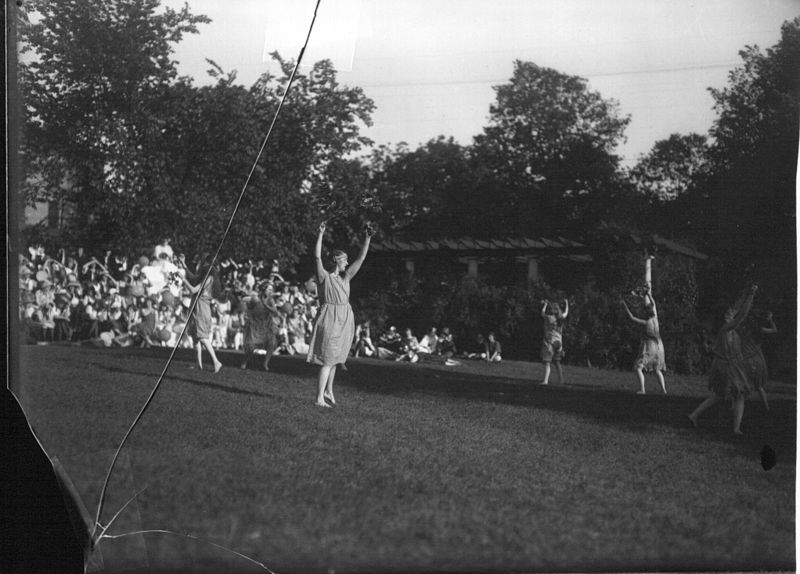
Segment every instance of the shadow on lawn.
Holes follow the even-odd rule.
[[[242,394],[263,397],[273,399],[278,401],[282,401],[286,398],[284,397],[270,393],[266,393],[255,391],[200,380],[172,375],[168,371],[164,379],[167,380],[178,381],[219,391],[236,394]],[[113,372],[147,376],[152,378],[154,386],[159,374],[117,367],[113,367],[100,363],[94,362],[92,366],[109,371]]]
[[[360,362],[351,366],[341,382],[364,391],[391,395],[418,394],[477,400],[565,412],[592,418],[600,423],[645,431],[655,425],[682,429],[696,433],[704,439],[741,446],[740,454],[751,457],[766,445],[778,453],[782,462],[795,461],[796,422],[796,401],[776,397],[771,400],[769,412],[765,411],[760,401],[748,401],[742,425],[745,436],[736,438],[731,432],[733,414],[728,403],[721,403],[705,413],[696,431],[686,417],[705,397],[652,394],[641,396],[633,392],[598,388],[587,384],[543,385],[497,376],[431,369],[414,369],[418,366]],[[281,368],[290,367],[282,361]]]
[[[728,404],[722,403],[706,412],[697,430],[692,429],[687,416],[707,395],[691,396],[648,394],[641,397],[633,392],[608,389],[584,383],[539,385],[514,370],[509,377],[487,372],[466,372],[432,364],[395,363],[390,361],[357,360],[348,363],[348,369],[337,372],[337,383],[368,392],[395,396],[410,394],[437,396],[484,401],[566,412],[594,419],[600,423],[645,431],[655,426],[664,426],[694,432],[705,440],[737,445],[742,456],[752,457],[767,445],[777,453],[781,462],[794,461],[796,457],[796,402],[780,396],[771,398],[771,410],[766,412],[759,401],[748,401],[742,425],[745,436],[737,438],[731,434],[732,414]],[[317,367],[309,364],[301,357],[274,356],[270,364],[271,372],[305,378],[315,376]],[[273,398],[281,397],[190,379],[177,379],[227,392],[245,393]],[[241,353],[219,353],[218,357],[224,365],[239,365]],[[192,351],[187,349],[176,352],[176,359],[193,360]],[[163,356],[163,349],[142,349],[141,353]]]

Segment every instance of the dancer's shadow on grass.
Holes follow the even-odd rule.
[[[272,399],[278,401],[282,401],[286,399],[279,395],[244,389],[217,383],[197,379],[178,376],[168,372],[164,379],[171,381],[177,381],[228,393],[239,394],[262,397]],[[109,366],[101,363],[93,363],[92,366],[102,369],[113,372],[144,376],[151,377],[154,382],[158,379],[158,374],[142,371]],[[204,371],[195,371],[199,373]]]
[[[745,437],[734,437],[731,432],[732,416],[728,403],[721,403],[703,419],[699,429],[693,429],[687,416],[705,396],[663,395],[659,393],[637,395],[633,391],[603,388],[582,383],[563,385],[552,383],[546,386],[527,381],[483,374],[438,370],[407,368],[410,366],[360,362],[353,365],[341,382],[367,392],[398,396],[405,394],[443,396],[557,411],[591,418],[600,423],[646,432],[656,426],[683,429],[707,440],[743,445],[741,451],[748,456],[766,444],[780,451],[783,461],[795,459],[796,427],[796,401],[783,398],[771,401],[770,410],[766,412],[759,400],[748,401],[743,428]]]

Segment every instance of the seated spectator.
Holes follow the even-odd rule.
[[[437,354],[438,348],[438,339],[437,330],[435,327],[431,327],[428,333],[425,334],[419,344],[418,352],[422,354],[432,355]]]
[[[464,352],[462,356],[469,359],[486,359],[486,340],[482,334],[478,334],[476,337],[476,341],[474,346],[472,350]]]
[[[382,334],[379,338],[379,346],[396,353],[399,353],[402,345],[402,338],[395,326],[390,326],[388,331]]]
[[[72,337],[72,329],[70,323],[70,310],[68,301],[64,296],[59,296],[56,300],[55,306],[53,310],[52,317],[54,324],[54,334],[53,336],[55,341],[70,341]]]
[[[290,354],[306,354],[309,347],[305,340],[306,330],[306,326],[302,315],[295,307],[287,319],[287,327],[288,333]]]
[[[371,339],[369,322],[367,322],[360,326],[356,335],[356,340],[354,352],[354,357],[364,356],[365,357],[372,357],[377,355],[377,350],[373,344]]]
[[[448,327],[444,327],[439,338],[438,349],[440,354],[447,359],[454,357],[457,352],[453,337]]]
[[[419,345],[418,339],[414,336],[411,329],[407,328],[402,342],[399,356],[394,360],[399,361],[408,361],[414,363],[419,362],[419,357],[418,353]]]
[[[497,341],[493,332],[489,332],[485,346],[485,353],[484,360],[494,363],[498,363],[502,360],[500,343]]]

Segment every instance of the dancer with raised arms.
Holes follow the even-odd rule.
[[[663,394],[667,394],[663,372],[666,370],[664,346],[660,334],[656,305],[652,295],[649,283],[645,288],[642,296],[644,301],[645,319],[639,318],[633,315],[624,299],[622,304],[629,318],[644,327],[640,347],[640,351],[634,366],[641,389],[636,393],[642,395],[646,394],[644,372],[655,372],[659,381]]]
[[[360,269],[368,252],[373,229],[369,224],[365,228],[365,236],[358,258],[348,267],[348,255],[339,249],[332,253],[333,270],[329,272],[324,267],[322,261],[322,243],[327,223],[321,222],[315,248],[316,276],[320,306],[313,329],[307,358],[308,362],[320,365],[316,406],[329,407],[335,403],[333,385],[337,364],[344,364],[348,356],[353,342],[355,330],[354,314],[349,303],[350,282]]]
[[[700,416],[709,408],[726,399],[732,399],[734,404],[733,434],[742,435],[740,427],[744,411],[746,397],[755,388],[747,372],[747,364],[742,352],[742,341],[737,329],[746,318],[752,307],[754,297],[758,286],[753,284],[737,302],[725,312],[723,324],[718,333],[712,348],[714,356],[709,377],[709,388],[712,394],[701,403],[688,417],[692,424],[696,427]]]

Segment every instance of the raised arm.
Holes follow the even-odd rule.
[[[568,315],[569,311],[569,303],[568,299],[564,299],[564,307],[561,316],[562,319],[566,319]]]
[[[359,271],[367,255],[372,235],[374,234],[374,230],[370,224],[365,225],[365,237],[359,255],[355,261],[347,268],[346,273],[351,280]]]
[[[324,280],[325,270],[322,261],[322,245],[324,233],[326,229],[326,224],[323,220],[319,227],[319,231],[315,247],[316,276],[318,284],[322,284]]]
[[[777,327],[774,322],[772,313],[767,311],[766,319],[768,326],[761,328],[761,332],[765,334],[774,334],[778,332]]]
[[[189,291],[190,293],[194,294],[200,291],[201,285],[199,285],[195,286],[191,284],[185,276],[181,277],[181,278],[184,285]]]
[[[543,305],[540,314],[543,319],[546,315],[546,311],[549,303],[546,299],[544,302],[543,300]]]
[[[623,299],[622,304],[629,318],[633,321],[639,324],[644,324],[648,323],[645,320],[635,317],[630,310],[626,302]]]
[[[737,328],[746,318],[752,307],[754,297],[758,288],[757,285],[752,285],[746,294],[740,306],[737,310],[732,320],[725,324],[723,328],[729,330]]]

